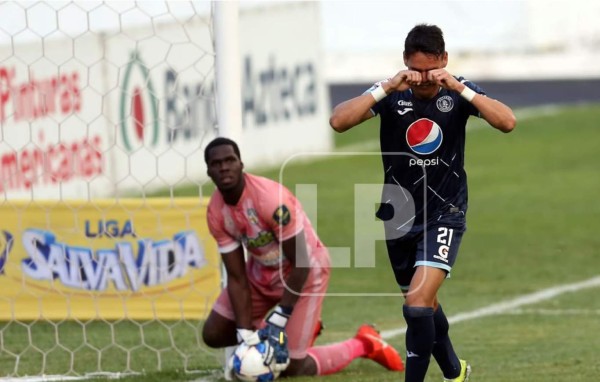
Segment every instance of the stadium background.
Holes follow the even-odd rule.
[[[592,237],[598,226],[592,216],[597,209],[593,196],[599,191],[597,172],[598,112],[600,67],[596,65],[600,43],[599,25],[582,22],[598,16],[598,6],[590,2],[575,2],[576,6],[559,8],[564,2],[554,2],[555,7],[529,0],[531,28],[512,49],[509,43],[496,52],[487,47],[481,51],[458,51],[451,71],[469,77],[527,117],[520,122],[520,130],[506,139],[487,131],[471,130],[467,156],[478,159],[468,163],[473,197],[469,241],[465,243],[463,268],[444,293],[452,317],[460,322],[460,314],[563,284],[592,280],[589,284],[570,286],[580,294],[532,300],[549,303],[533,311],[501,310],[498,316],[473,325],[477,338],[470,338],[469,325],[457,326],[457,335],[465,341],[462,348],[474,357],[485,380],[506,380],[501,371],[511,365],[508,353],[518,349],[527,349],[516,359],[517,371],[507,380],[588,380],[600,375],[600,366],[596,357],[597,343],[578,330],[597,332],[597,300],[586,290],[597,286],[595,278],[598,262],[596,251],[598,240]],[[47,374],[34,363],[47,354],[50,364],[57,352],[70,354],[95,353],[97,345],[106,360],[98,369],[114,372],[157,368],[151,362],[162,343],[148,334],[180,339],[184,344],[174,352],[194,351],[195,342],[187,343],[183,337],[193,333],[198,324],[183,323],[184,331],[175,329],[181,323],[144,322],[131,327],[142,335],[126,335],[128,323],[107,325],[101,318],[98,330],[90,323],[87,332],[107,335],[111,340],[88,346],[85,339],[71,342],[60,339],[67,332],[80,333],[79,322],[73,327],[64,322],[46,324],[42,318],[41,327],[28,322],[9,322],[2,327],[3,344],[10,345],[16,337],[29,338],[19,351],[3,346],[0,359],[5,375]],[[348,165],[360,172],[379,168],[377,155],[364,161],[342,163],[332,160],[307,165],[287,162],[282,180],[290,186],[312,182],[319,185],[319,206],[326,204],[333,206],[318,214],[320,232],[330,246],[352,246],[353,226],[340,222],[353,217],[341,211],[350,200],[334,190],[344,183],[363,182],[368,176],[347,177]],[[329,107],[366,89],[370,83],[395,73],[398,67],[398,52],[372,52],[368,54],[334,52],[323,57],[323,81],[328,90]],[[334,298],[327,299],[324,313],[328,328],[321,341],[334,341],[350,335],[358,320],[377,322],[395,346],[402,348],[401,321],[397,311],[385,307],[398,305],[394,296],[367,300],[361,297]],[[385,260],[378,259],[375,270],[337,269],[332,284],[332,293],[395,294]],[[190,370],[207,370],[200,380],[217,379],[215,355],[203,349],[183,365],[167,352],[158,372],[132,380],[180,380],[198,378]],[[397,380],[398,376],[388,376],[360,361],[339,377],[343,380]],[[335,136],[332,142],[339,151],[353,151],[359,145],[376,140],[376,135],[351,132],[348,136]],[[280,167],[269,169],[258,160],[250,167],[271,178],[282,178]],[[526,162],[516,160],[498,164],[492,159],[510,150]],[[71,359],[71,366],[50,367],[50,373],[79,374]],[[124,342],[149,344],[149,353],[124,349]],[[175,194],[198,197],[198,187],[178,187]],[[558,264],[565,253],[571,254],[573,264]],[[495,255],[479,260],[473,254],[492,251]],[[518,233],[505,229],[506,225],[522,224]],[[346,179],[326,179],[334,172],[342,173]],[[322,202],[322,198],[343,199],[346,203]],[[570,156],[558,148],[577,147]],[[13,198],[8,197],[3,206],[14,208]],[[45,332],[59,339],[41,340]],[[14,359],[20,359],[22,369],[15,368]],[[14,306],[3,299],[7,312]],[[534,215],[549,219],[543,225]],[[376,151],[376,146],[367,145],[365,151]],[[387,285],[374,285],[371,280],[380,280]],[[574,189],[578,200],[573,200],[569,195]],[[366,306],[373,308],[366,312],[356,310]],[[521,107],[545,106],[524,111]],[[432,381],[440,376],[432,370]],[[128,357],[126,364],[118,357]]]
[[[553,79],[522,81],[515,80],[493,81],[483,79],[476,82],[491,96],[504,101],[513,108],[518,108],[548,105],[570,105],[583,103],[600,102],[600,80],[595,78],[588,79]],[[332,107],[343,101],[363,92],[370,87],[373,83],[354,83],[350,84],[330,84],[328,88]]]

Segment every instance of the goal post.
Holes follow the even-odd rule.
[[[239,7],[237,1],[217,1],[213,3],[214,9],[214,18],[216,65],[216,93],[217,116],[219,135],[230,138],[237,142],[243,147],[242,136],[241,69],[239,38]]]

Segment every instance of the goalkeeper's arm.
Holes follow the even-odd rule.
[[[269,343],[273,346],[276,364],[275,369],[281,371],[285,370],[290,362],[287,347],[287,336],[285,332],[285,327],[308,276],[309,266],[308,253],[303,231],[302,230],[299,234],[281,243],[283,253],[289,261],[291,265],[291,270],[288,276],[285,280],[283,295],[279,305],[274,309],[266,319],[267,326],[260,331],[261,338],[268,339]]]
[[[246,273],[243,247],[241,246],[230,252],[222,254],[222,259],[227,275],[227,289],[234,313],[237,328],[246,329],[252,329],[252,319],[251,314],[252,310],[251,299],[251,292]]]
[[[281,242],[281,248],[285,257],[287,258],[291,265],[291,270],[287,278],[285,279],[283,295],[279,305],[283,307],[292,309],[298,299],[309,274],[309,262],[307,246],[303,230],[295,236]]]
[[[284,289],[282,297],[279,304],[266,319],[267,325],[273,327],[268,330],[279,331],[285,331],[285,327],[307,279],[310,268],[306,242],[303,230],[300,233],[291,238],[281,242],[281,248],[285,256],[289,261],[291,265],[291,270],[284,282]]]

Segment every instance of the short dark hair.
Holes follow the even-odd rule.
[[[445,44],[442,30],[437,25],[423,24],[418,24],[409,32],[405,40],[404,56],[407,57],[415,53],[420,52],[437,56],[442,56],[445,52]]]
[[[228,138],[222,137],[217,137],[210,142],[206,147],[204,153],[205,164],[209,164],[209,153],[212,148],[223,145],[228,145],[232,146],[235,153],[241,161],[241,156],[239,148],[236,142]]]

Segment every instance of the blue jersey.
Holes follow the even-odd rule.
[[[401,186],[410,193],[414,201],[414,219],[411,223],[414,230],[421,230],[425,215],[430,222],[449,211],[462,211],[466,213],[468,195],[467,190],[467,177],[464,168],[465,134],[467,120],[471,115],[479,116],[478,110],[456,92],[441,88],[436,96],[428,100],[420,100],[415,97],[410,89],[402,92],[393,92],[372,107],[372,113],[380,116],[380,140],[385,184]],[[458,80],[479,94],[486,95],[478,86],[460,77]],[[382,220],[390,220],[390,209],[380,208],[378,215]],[[383,207],[387,201],[385,194],[382,199]],[[368,92],[381,84],[376,83]]]

